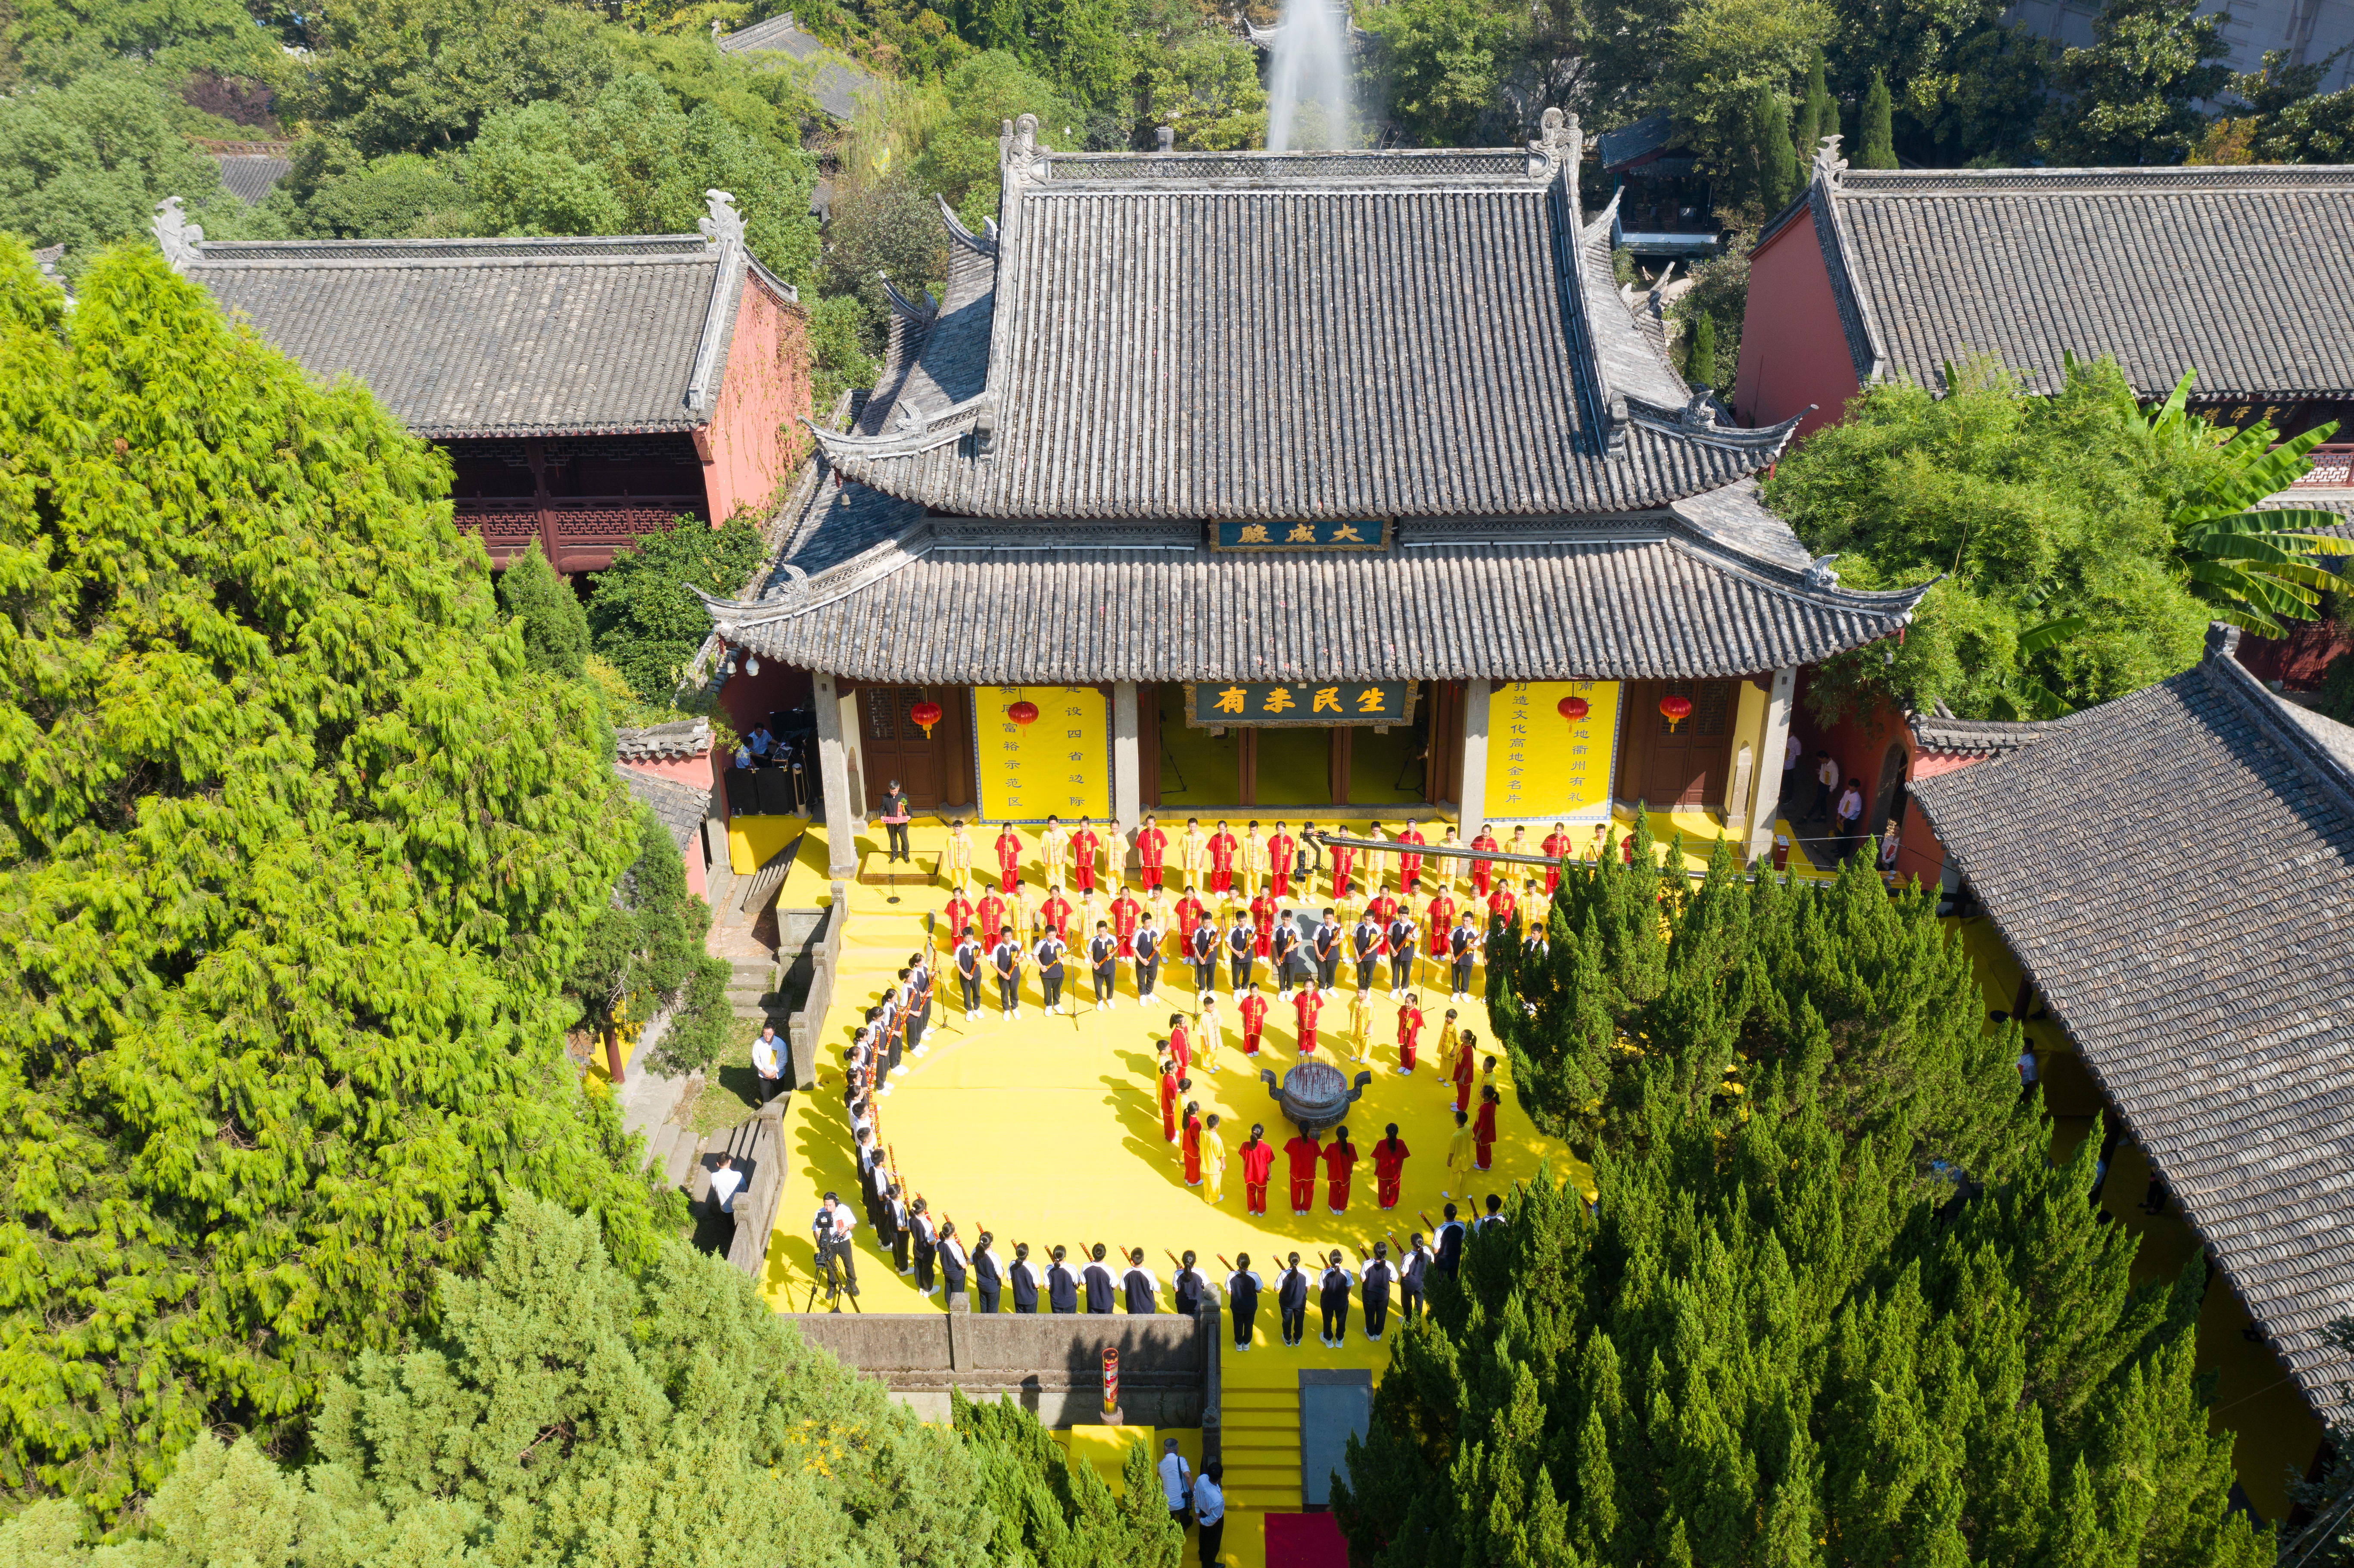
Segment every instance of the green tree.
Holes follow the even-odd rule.
[[[1713,388],[1717,382],[1718,350],[1713,318],[1703,313],[1692,319],[1684,371],[1686,381]]]
[[[0,914],[16,1002],[0,1012],[0,1116],[16,1171],[0,1208],[10,1354],[0,1425],[7,1485],[19,1497],[63,1494],[111,1513],[206,1427],[227,1423],[287,1444],[329,1376],[364,1348],[388,1344],[426,1308],[435,1269],[469,1262],[510,1192],[559,1192],[599,1216],[620,1256],[651,1256],[654,1205],[607,1101],[585,1096],[560,1044],[571,1013],[560,983],[624,862],[623,805],[588,692],[528,667],[521,630],[498,620],[481,549],[451,525],[446,464],[351,382],[323,389],[140,246],[104,255],[86,274],[73,312],[15,244],[0,246],[1,524],[13,573],[0,815]]]
[[[2094,23],[2091,48],[2062,51],[2055,79],[2064,96],[2048,111],[2041,132],[2045,151],[2054,163],[2090,166],[2126,166],[2179,163],[2200,142],[2209,119],[2199,105],[2218,97],[2232,80],[2221,13],[2198,15],[2195,0],[2108,0]]]
[[[364,154],[451,150],[469,142],[493,111],[545,100],[582,104],[614,74],[615,62],[599,24],[580,7],[553,0],[328,0],[312,25],[314,54],[309,83],[297,104],[314,118],[331,120]]]
[[[735,1023],[726,994],[730,966],[704,948],[712,914],[705,901],[689,891],[681,854],[667,828],[650,807],[639,805],[632,826],[635,857],[607,906],[587,920],[580,954],[567,976],[567,988],[580,1004],[580,1024],[611,1045],[616,1029],[626,1018],[642,1022],[668,1011],[671,1021],[649,1058],[657,1070],[675,1076],[707,1070],[727,1046]]]
[[[467,194],[458,176],[463,166],[459,159],[402,153],[365,160],[350,143],[328,135],[313,135],[296,145],[290,171],[265,203],[294,234],[316,238],[421,238],[472,235],[478,228]]]
[[[1025,59],[1085,107],[1113,107],[1129,87],[1134,72],[1125,0],[1031,0],[1026,8],[1029,29]]]
[[[397,1350],[369,1351],[331,1385],[316,1430],[317,1464],[281,1472],[249,1436],[229,1448],[202,1434],[158,1489],[143,1522],[147,1539],[88,1553],[69,1549],[79,1524],[59,1506],[0,1529],[0,1561],[31,1539],[53,1549],[44,1563],[149,1568],[290,1568],[324,1563],[705,1563],[726,1560],[837,1567],[909,1563],[981,1568],[991,1522],[970,1439],[926,1425],[883,1390],[805,1341],[739,1272],[673,1238],[636,1271],[619,1266],[592,1222],[518,1192],[494,1232],[479,1273],[440,1277],[432,1330]]]
[[[1493,4],[1493,0],[1393,0],[1363,12],[1359,25],[1375,39],[1377,78],[1387,119],[1406,144],[1421,146],[1476,145],[1481,123],[1495,115],[1501,85],[1521,56],[1532,16],[1527,8]]]
[[[2354,160],[2354,88],[2324,96],[2317,90],[2327,62],[2289,63],[2288,50],[2269,50],[2258,69],[2232,78],[2228,110],[2211,123],[2190,162],[2194,164],[2303,163],[2339,164]]]
[[[2271,1561],[2271,1539],[2231,1510],[2231,1436],[2210,1436],[2191,1351],[2197,1270],[2176,1287],[2131,1288],[2136,1237],[2095,1220],[2091,1145],[2064,1166],[2046,1163],[2040,1140],[2005,1178],[1974,1199],[1919,1178],[1899,1142],[1840,1133],[1819,1104],[1804,1097],[1729,1120],[1669,1096],[1638,1107],[1639,1140],[1597,1153],[1598,1211],[1543,1171],[1466,1250],[1459,1279],[1436,1283],[1429,1314],[1403,1327],[1333,1508],[1357,1562],[1371,1564],[1824,1564],[2172,1562],[2256,1568]]]
[[[1704,170],[1729,181],[1740,204],[1762,204],[1771,160],[1765,144],[1764,98],[1770,93],[1775,105],[1773,136],[1787,169],[1791,132],[1787,92],[1789,84],[1804,76],[1816,54],[1837,29],[1837,16],[1828,0],[1692,0],[1676,16],[1669,30],[1667,57],[1653,68],[1663,79],[1667,108],[1684,122]],[[1769,217],[1778,202],[1755,216]]]
[[[1893,146],[1893,106],[1892,98],[1883,74],[1875,70],[1862,108],[1861,145],[1858,166],[1867,169],[1893,169],[1899,166]]]
[[[1185,1539],[1163,1508],[1152,1455],[1142,1442],[1130,1444],[1123,1466],[1123,1495],[1117,1499],[1090,1464],[1073,1464],[1032,1414],[1007,1398],[978,1404],[951,1391],[951,1425],[964,1442],[981,1478],[979,1494],[995,1520],[989,1560],[1016,1568],[1089,1568],[1105,1563],[1138,1564],[1140,1568],[1177,1568]]]
[[[1797,189],[1788,107],[1780,90],[1769,84],[1760,83],[1752,93],[1745,143],[1743,149],[1748,191],[1763,219],[1781,211]]]
[[[1826,59],[1821,48],[1817,48],[1809,66],[1807,90],[1798,112],[1794,145],[1798,163],[1800,181],[1804,180],[1823,139],[1839,132],[1839,110],[1836,101],[1830,96],[1826,79]]]
[[[33,246],[65,245],[62,272],[75,278],[104,244],[145,231],[158,201],[175,195],[186,200],[189,214],[222,238],[266,231],[269,223],[220,188],[217,166],[190,145],[174,122],[174,102],[155,73],[126,66],[114,66],[57,87],[38,86],[0,98],[0,231],[14,233]]]
[[[500,575],[497,586],[498,603],[506,619],[520,628],[526,659],[532,667],[567,680],[578,680],[584,675],[588,651],[588,631],[586,615],[576,594],[554,573],[535,538],[524,555]]]
[[[634,692],[649,702],[665,702],[674,690],[686,663],[709,633],[709,620],[693,589],[726,597],[738,592],[761,559],[764,547],[760,532],[750,520],[740,516],[713,529],[687,517],[663,533],[645,536],[596,577],[588,609],[595,652],[619,668]]]
[[[1149,117],[1153,124],[1172,127],[1179,150],[1222,151],[1263,146],[1266,138],[1267,100],[1251,47],[1222,30],[1201,29],[1169,51],[1157,51],[1143,74]]]
[[[2211,609],[2191,589],[2170,519],[2176,506],[2225,466],[2214,444],[2158,443],[2135,427],[2133,394],[2111,362],[2073,366],[2051,396],[2025,396],[2016,379],[1989,366],[1957,368],[1942,397],[1907,386],[1876,387],[1851,405],[1847,418],[1813,437],[1781,464],[1766,494],[1817,554],[1837,553],[1842,582],[1864,588],[1939,581],[1921,604],[1903,645],[1829,661],[1809,693],[1810,705],[1826,716],[1883,699],[1924,711],[1941,699],[1967,717],[2010,717],[2008,694],[2041,686],[2069,708],[2107,700],[2186,669],[2199,658]],[[2074,635],[2030,650],[2020,641],[2031,629],[2070,616],[2085,622]]]

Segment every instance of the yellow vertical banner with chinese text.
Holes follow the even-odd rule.
[[[1510,682],[1490,695],[1484,813],[1489,821],[1604,821],[1609,814],[1620,692],[1619,683],[1611,682]],[[1579,702],[1585,706],[1575,718],[1562,710]]]
[[[1051,814],[1068,821],[1083,815],[1105,821],[1110,814],[1108,716],[1106,695],[1092,686],[977,686],[973,688],[981,812],[987,821],[1042,821]],[[1016,721],[1012,711],[1025,701],[1038,709],[1035,720],[1026,725]]]

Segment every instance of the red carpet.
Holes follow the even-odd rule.
[[[1330,1512],[1302,1513],[1270,1513],[1265,1516],[1265,1543],[1267,1568],[1348,1568],[1348,1555],[1344,1540]]]

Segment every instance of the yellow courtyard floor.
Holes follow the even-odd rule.
[[[1362,1155],[1346,1213],[1331,1213],[1321,1179],[1310,1214],[1291,1213],[1279,1154],[1267,1216],[1246,1214],[1238,1151],[1255,1121],[1279,1149],[1294,1132],[1257,1075],[1262,1067],[1280,1075],[1299,1059],[1291,1006],[1272,997],[1266,1047],[1254,1061],[1241,1053],[1235,1001],[1222,964],[1217,992],[1225,1035],[1209,1062],[1196,1047],[1192,1097],[1220,1117],[1231,1162],[1220,1202],[1185,1184],[1177,1149],[1163,1139],[1155,1093],[1154,1047],[1179,1012],[1196,1033],[1190,968],[1165,964],[1157,1006],[1139,1005],[1130,965],[1121,964],[1116,1005],[1098,1011],[1078,955],[1066,962],[1068,1016],[1045,1016],[1034,976],[1026,982],[1019,1018],[1001,1019],[991,992],[980,1019],[962,1016],[938,912],[949,895],[938,878],[920,888],[851,885],[839,980],[818,1046],[819,1087],[792,1097],[784,1131],[790,1166],[764,1287],[779,1309],[806,1310],[811,1303],[813,1251],[804,1227],[826,1190],[854,1202],[856,1180],[842,1098],[842,1057],[861,1016],[914,950],[930,950],[943,975],[929,1043],[877,1101],[879,1130],[907,1188],[970,1239],[989,1228],[1002,1257],[1024,1241],[1042,1263],[1051,1246],[1142,1248],[1166,1287],[1175,1254],[1193,1248],[1214,1282],[1244,1252],[1268,1284],[1250,1352],[1223,1356],[1230,1526],[1225,1560],[1249,1568],[1260,1563],[1263,1513],[1299,1508],[1296,1386],[1301,1368],[1386,1368],[1387,1353],[1353,1322],[1347,1349],[1283,1348],[1270,1292],[1283,1256],[1342,1251],[1352,1273],[1377,1238],[1399,1251],[1410,1231],[1428,1232],[1450,1200],[1466,1212],[1534,1175],[1549,1157],[1555,1178],[1587,1185],[1590,1174],[1564,1148],[1537,1133],[1509,1092],[1511,1073],[1479,1001],[1449,1003],[1439,967],[1422,960],[1420,995],[1427,1020],[1418,1070],[1401,1074],[1385,966],[1373,991],[1370,1086],[1345,1123]],[[1435,1071],[1436,1034],[1450,1004],[1497,1064],[1504,1107],[1490,1171],[1448,1171],[1453,1090]],[[941,1310],[896,1273],[862,1223],[858,1263],[865,1312]],[[1393,1121],[1411,1151],[1398,1206],[1377,1209],[1370,1150]],[[1356,1075],[1344,1038],[1354,966],[1344,963],[1339,989],[1320,1021],[1320,1054]],[[1703,866],[1716,823],[1659,815],[1654,832],[1682,833],[1690,866]],[[793,874],[793,885],[822,882],[823,828],[812,827]],[[913,830],[917,865],[936,869],[946,825],[930,819]],[[1042,895],[1034,848],[1023,879],[1033,901]],[[1273,992],[1264,963],[1257,987]]]

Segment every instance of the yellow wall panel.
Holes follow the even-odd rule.
[[[1084,815],[1104,822],[1110,815],[1108,705],[1105,694],[1094,687],[974,687],[980,808],[986,821],[1041,821],[1055,814],[1068,821]],[[1039,719],[1025,726],[1007,717],[1008,708],[1025,699],[1039,707]]]
[[[1490,694],[1484,814],[1488,821],[1604,821],[1608,816],[1621,687],[1617,683],[1539,682],[1509,683]],[[1558,712],[1561,700],[1575,694],[1589,704],[1586,716],[1574,724]]]

